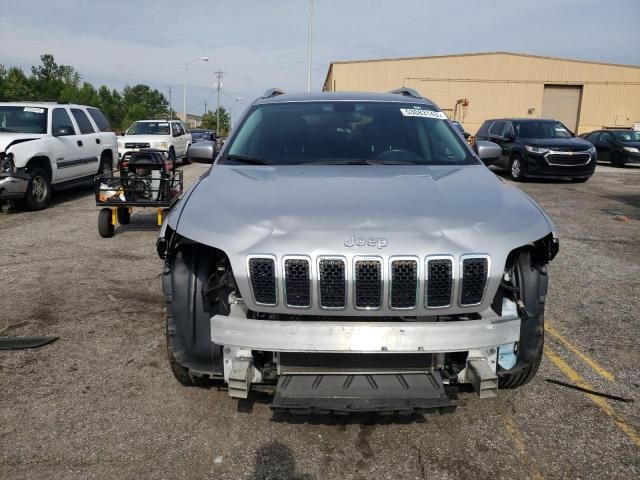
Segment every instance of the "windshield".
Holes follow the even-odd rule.
[[[127,132],[127,135],[170,135],[170,128],[168,122],[134,122]]]
[[[304,164],[382,164],[449,165],[476,164],[477,161],[448,121],[444,113],[430,109],[428,105],[417,105],[409,103],[390,102],[325,101],[321,102],[286,102],[254,106],[244,119],[220,163],[248,163],[281,165]]]
[[[514,122],[517,137],[536,139],[563,138],[562,139],[572,138],[572,135],[568,128],[560,122],[556,121],[527,121],[525,122]]]
[[[0,132],[38,134],[45,134],[47,131],[47,109],[43,108],[26,106],[0,106]]]
[[[628,130],[630,131],[619,131],[613,132],[616,140],[620,142],[640,142],[640,131],[634,131]]]

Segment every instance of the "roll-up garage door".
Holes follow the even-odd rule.
[[[582,86],[567,86],[545,85],[544,90],[542,110],[542,116],[545,118],[552,118],[560,121],[573,131],[575,132],[577,128],[581,97]]]

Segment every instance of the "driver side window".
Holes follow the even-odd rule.
[[[62,127],[70,128],[76,135],[75,129],[70,117],[65,108],[55,108],[52,113],[52,133]]]
[[[613,138],[611,133],[609,132],[604,132],[600,135],[600,139],[599,143],[606,146],[608,145],[610,141],[612,141]]]

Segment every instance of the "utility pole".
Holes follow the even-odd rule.
[[[206,115],[207,111],[207,102],[205,98],[204,103],[204,115]]]
[[[311,92],[311,80],[312,58],[312,51],[313,29],[313,15],[314,1],[310,0],[309,23],[309,31],[308,54],[308,58],[307,81],[307,92]]]
[[[222,79],[225,73],[219,69],[216,73],[217,83],[217,107],[216,114],[217,112],[216,127],[216,135],[219,136],[220,134],[220,92],[222,83]]]
[[[169,98],[169,119],[171,119],[173,115],[172,114],[172,86],[169,86],[168,90]]]

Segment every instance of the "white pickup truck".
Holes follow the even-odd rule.
[[[31,210],[44,209],[50,204],[53,190],[59,190],[92,181],[96,174],[109,172],[117,162],[117,148],[116,137],[103,113],[99,109],[80,105],[45,102],[0,102],[0,204],[24,198],[25,206]]]
[[[150,148],[169,151],[170,160],[174,162],[178,159],[182,159],[183,163],[186,161],[186,154],[189,147],[192,143],[192,136],[186,130],[181,122],[176,120],[141,120],[135,122],[129,127],[124,136],[118,137],[118,151],[121,159],[127,152]]]

